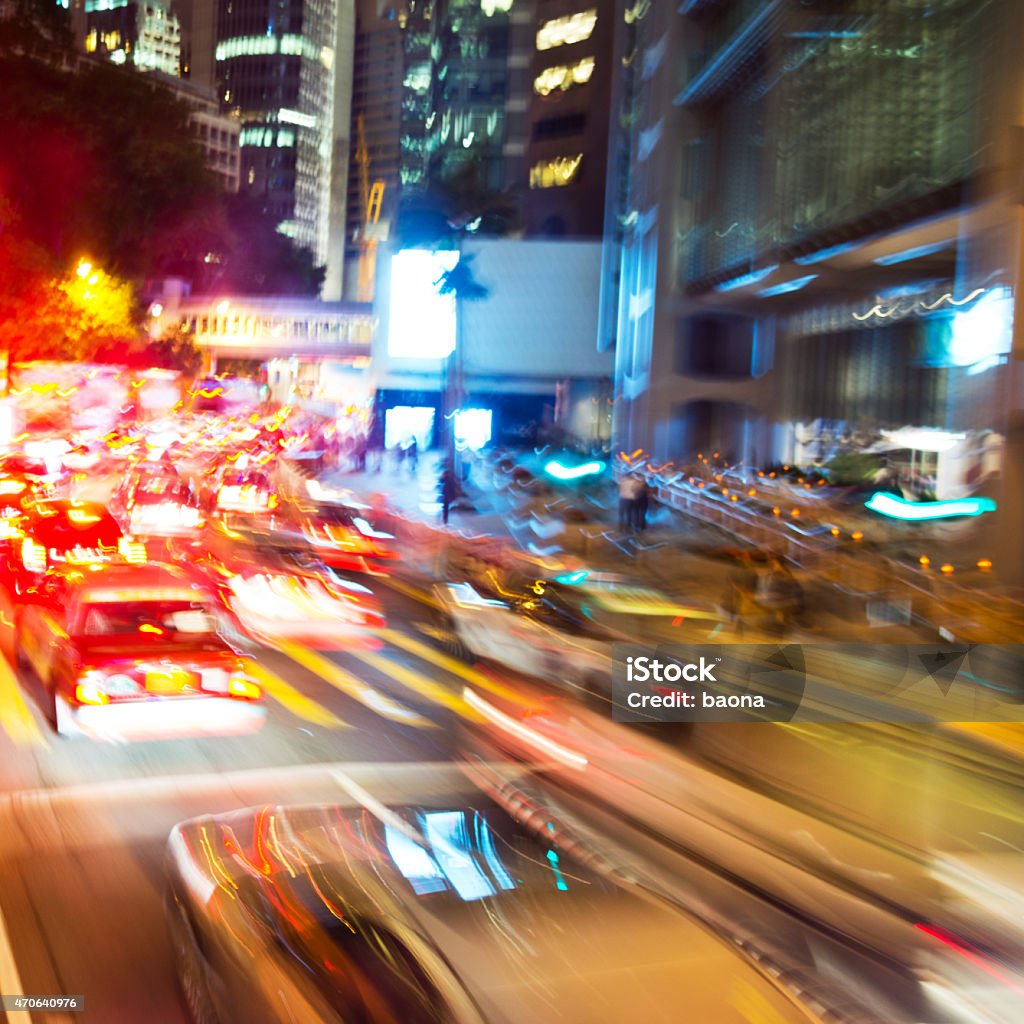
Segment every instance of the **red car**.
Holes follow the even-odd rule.
[[[101,504],[67,499],[49,499],[28,504],[20,516],[8,520],[0,535],[0,554],[7,583],[19,593],[25,593],[38,585],[49,570],[59,570],[109,563],[144,563],[147,557],[145,545],[126,536],[107,508]]]
[[[262,688],[249,676],[249,661],[219,633],[216,598],[187,569],[150,563],[144,566],[106,565],[49,574],[41,584],[35,600],[23,606],[15,624],[15,651],[24,682],[37,681],[42,709],[58,732],[110,739],[134,739],[248,732],[259,728],[263,723]]]
[[[380,575],[388,572],[391,564],[398,558],[393,535],[375,529],[358,510],[339,505],[319,504],[314,506],[297,505],[290,512],[294,522],[318,559],[332,568]]]

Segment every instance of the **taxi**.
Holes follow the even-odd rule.
[[[215,595],[184,568],[153,563],[145,565],[94,564],[47,574],[31,601],[20,607],[15,624],[15,651],[23,683],[37,682],[42,710],[58,733],[116,740],[249,732],[261,727],[265,713],[261,688],[249,675],[250,662],[221,635]]]
[[[47,499],[28,504],[20,516],[8,520],[0,533],[0,550],[6,582],[21,594],[35,587],[49,570],[118,562],[143,563],[147,556],[145,545],[125,534],[108,509],[100,503],[67,499]]]

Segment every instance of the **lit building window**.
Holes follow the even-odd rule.
[[[538,50],[547,50],[558,46],[574,44],[586,40],[591,36],[597,21],[597,9],[592,9],[545,22],[537,32],[536,45]]]
[[[530,170],[530,189],[536,189],[567,186],[575,179],[582,161],[582,153],[574,156],[559,157],[538,162]]]
[[[481,9],[485,16],[490,17],[499,12],[504,13],[510,12],[513,5],[513,0],[481,0]]]
[[[279,37],[267,36],[259,36],[237,37],[225,40],[216,46],[216,58],[218,62],[244,56],[258,56],[271,55],[279,53],[287,55],[300,55],[312,60],[321,60],[324,54],[303,36],[291,34]]]
[[[96,29],[92,29],[86,37],[84,44],[85,51],[89,53],[95,52],[97,48],[97,33]]]
[[[564,65],[547,68],[536,77],[534,83],[534,92],[545,97],[555,90],[567,90],[574,85],[588,83],[592,76],[595,66],[595,58],[587,57],[571,65]]]

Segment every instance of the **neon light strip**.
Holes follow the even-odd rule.
[[[559,480],[573,480],[600,473],[606,468],[604,462],[595,460],[576,467],[565,467],[555,459],[547,463],[544,468],[546,473]]]
[[[972,498],[927,502],[911,502],[888,493],[877,492],[865,503],[865,507],[888,517],[908,521],[924,521],[961,516],[977,516],[987,512],[996,511],[996,502],[988,498]]]

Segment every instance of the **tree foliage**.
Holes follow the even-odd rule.
[[[476,279],[472,263],[476,256],[460,252],[458,262],[449,270],[443,272],[437,284],[439,293],[443,295],[454,295],[457,300],[467,300],[472,301],[485,299],[490,294],[489,289]]]
[[[512,234],[520,228],[520,222],[517,197],[512,191],[492,188],[487,182],[485,165],[479,158],[470,157],[445,174],[434,174],[427,188],[404,198],[398,214],[397,232],[402,244],[410,247],[441,244],[464,232],[488,236],[502,236]]]
[[[147,341],[140,330],[142,311],[134,292],[147,277],[181,275],[193,281],[195,290],[219,288],[254,294],[317,294],[323,277],[309,253],[294,247],[254,205],[224,194],[193,133],[190,108],[153,76],[70,54],[58,60],[64,12],[50,0],[14,0],[24,18],[15,26],[0,22],[0,122],[4,127],[4,144],[0,149],[0,343],[10,347],[13,359],[89,359],[121,356],[184,369],[199,359],[189,341]],[[78,260],[86,256],[98,269],[105,287],[103,303],[83,300],[89,282],[73,275]],[[50,39],[58,50],[34,44]]]
[[[196,291],[211,292],[216,291],[250,295],[270,294],[279,295],[312,296],[318,295],[324,280],[324,268],[316,265],[313,255],[309,250],[298,246],[278,231],[275,221],[264,211],[257,197],[235,196],[226,199],[224,228],[208,249],[209,259],[191,275]]]

